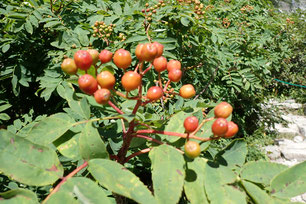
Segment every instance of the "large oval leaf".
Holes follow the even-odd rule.
[[[306,192],[306,161],[303,162],[283,171],[275,177],[274,178],[271,182],[271,194],[274,196],[284,198],[288,198],[300,195]]]
[[[183,169],[184,163],[184,159],[182,154],[172,147],[168,145],[161,145],[154,148],[150,151],[149,156],[152,163],[151,167],[152,169],[152,178],[153,182],[154,194],[156,198],[159,203],[167,203],[169,204],[174,203],[174,204],[178,202],[182,192],[185,174],[184,167]]]
[[[57,180],[62,177],[63,173],[63,168],[59,161],[56,153],[52,150],[47,147],[35,144],[21,137],[15,135],[9,132],[4,130],[0,130],[0,170],[5,174],[11,178],[20,182],[30,185],[41,186],[45,185],[52,184]]]
[[[18,188],[18,189],[11,190],[6,192],[0,193],[0,200],[1,204],[21,204],[19,203],[26,204],[37,204],[39,203],[36,196],[32,191],[25,189]],[[5,200],[2,200],[3,199]]]
[[[58,192],[51,196],[51,198],[59,193],[64,194],[62,193],[69,194],[65,196],[68,200],[71,196],[72,198],[76,197],[79,202],[82,203],[101,204],[99,203],[107,204],[111,204],[110,198],[108,198],[102,187],[99,187],[96,183],[91,180],[87,178],[81,177],[75,177],[67,180],[61,187]]]
[[[28,134],[27,139],[37,144],[46,145],[51,143],[61,136],[75,124],[75,121],[66,114],[64,113],[57,113],[41,120],[40,122],[36,124]]]
[[[186,166],[186,176],[184,184],[184,190],[186,195],[188,199],[192,204],[196,204],[199,203],[204,204],[208,203],[204,187],[204,177],[206,162],[203,158],[198,157],[191,162],[188,162]]]
[[[103,186],[109,190],[113,192],[131,199],[139,203],[147,204],[156,203],[156,201],[149,190],[146,187],[139,179],[138,177],[128,170],[123,166],[116,162],[110,160],[102,159],[93,159],[88,162],[90,164],[88,169],[95,179]]]
[[[108,158],[108,153],[105,145],[101,138],[97,128],[94,128],[91,122],[89,122],[82,131],[80,135],[79,141],[80,153],[82,157],[84,160],[88,160],[96,158]]]
[[[263,184],[267,186],[270,185],[272,178],[284,170],[289,168],[286,166],[281,164],[273,163],[265,161],[253,161],[245,164],[242,169],[240,173],[242,179],[243,179],[257,183],[259,183]]]

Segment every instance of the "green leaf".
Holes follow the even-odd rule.
[[[188,162],[186,166],[186,176],[184,184],[184,191],[190,203],[195,203],[195,204],[199,203],[204,204],[208,203],[204,187],[204,177],[206,162],[203,158],[195,158],[192,162]]]
[[[181,19],[180,19],[182,24],[187,27],[189,25],[190,21],[187,17],[181,17]]]
[[[33,26],[38,27],[39,26],[37,18],[33,15],[30,15],[29,18],[29,20]]]
[[[184,165],[184,160],[183,155],[174,148],[168,145],[162,145],[153,148],[150,152],[149,155],[151,161],[152,175],[153,185],[155,198],[157,199],[158,203],[167,203],[172,204],[178,203],[180,197],[183,189],[184,180],[185,176],[185,172],[183,167]]]
[[[71,97],[72,98],[67,99],[69,106],[74,112],[81,116],[81,118],[86,119],[90,119],[90,107],[86,98],[85,97],[80,100],[75,100]]]
[[[177,113],[173,115],[172,115],[167,124],[165,128],[165,131],[175,132],[180,133],[184,133],[185,131],[184,125],[183,125],[185,118],[191,115],[192,113],[189,112],[189,113],[182,111],[181,111]],[[179,137],[170,136],[166,136],[167,140],[172,143],[172,142],[176,142],[179,138]],[[164,137],[163,135],[162,137]]]
[[[5,44],[2,48],[2,52],[5,53],[10,49],[10,44]]]
[[[88,160],[96,158],[108,158],[108,153],[106,149],[106,147],[100,136],[98,131],[97,128],[94,128],[91,122],[88,122],[83,130],[80,135],[79,142],[80,153],[82,157],[84,160]]]
[[[58,204],[62,203],[71,204],[82,204],[74,198],[75,195],[74,194],[70,194],[66,192],[61,192],[63,191],[59,192],[58,192],[53,195],[47,200],[46,204]]]
[[[67,140],[62,142],[58,145],[57,146],[58,151],[64,156],[68,158],[75,159],[77,159],[76,160],[81,158],[79,147],[79,139],[80,133],[76,134],[71,131],[67,131],[59,140],[60,140],[66,136],[67,134],[69,139]],[[59,141],[57,140],[53,143],[57,143]]]
[[[206,165],[205,170],[204,179],[204,183],[207,196],[210,201],[210,203],[214,204],[225,203],[246,203],[245,196],[245,194],[240,191],[232,186],[228,186],[227,184],[235,182],[236,176],[229,167],[228,169],[227,166],[222,166],[219,164],[208,161]]]
[[[33,28],[31,23],[29,23],[31,22],[27,20],[24,25],[26,30],[29,34],[32,34],[33,32]]]
[[[116,162],[110,160],[102,159],[93,159],[89,161],[89,166],[88,170],[97,181],[103,186],[109,190],[113,192],[131,199],[139,203],[145,203],[147,204],[156,203],[156,202],[150,191],[147,188],[139,179],[139,178],[120,164]]]
[[[47,147],[35,144],[21,137],[15,135],[9,132],[4,130],[0,130],[0,171],[1,171],[12,179],[25,184],[29,185],[42,186],[52,184],[58,179],[62,177],[63,173],[63,168],[61,165],[55,152]]]
[[[41,120],[38,124],[36,124],[28,134],[27,139],[37,144],[46,145],[51,143],[61,136],[75,124],[75,120],[74,122],[67,114],[63,113],[57,113]]]
[[[247,146],[246,142],[242,139],[235,139],[221,151],[216,155],[216,159],[220,162],[218,163],[226,163],[225,165],[233,169],[233,168],[237,168],[237,166],[242,166],[245,162],[245,158],[247,154]]]
[[[51,21],[47,23],[44,25],[44,28],[54,27],[61,24],[61,22],[59,21]]]
[[[272,197],[271,197],[263,190],[256,185],[250,182],[246,181],[243,181],[241,182],[243,186],[252,199],[256,204],[263,204],[261,203],[268,204],[272,204],[274,203]]]
[[[274,196],[282,198],[288,198],[300,195],[306,192],[306,161],[303,162],[285,170],[276,176],[274,178],[271,182],[271,194]]]
[[[122,11],[121,6],[119,2],[115,2],[117,3],[112,3],[112,7],[114,11],[115,14],[117,15],[121,15],[122,13]]]
[[[18,189],[11,190],[1,193],[0,194],[0,200],[1,204],[21,204],[19,203],[26,204],[37,204],[39,203],[37,198],[35,194],[31,191],[26,189],[16,188]],[[1,200],[2,197],[5,200]]]
[[[0,106],[0,112],[1,112],[10,108],[11,106],[12,108],[12,105],[7,103],[5,104]]]
[[[287,166],[281,164],[273,163],[265,161],[253,161],[245,164],[241,170],[240,174],[242,179],[257,183],[259,183],[263,184],[267,186],[270,185],[271,180],[278,174],[288,168]]]
[[[128,38],[127,39],[125,42],[125,43],[129,43],[142,41],[147,39],[147,36],[137,35],[136,36],[132,36]]]
[[[63,184],[58,192],[53,195],[50,199],[54,196],[59,193],[64,193],[68,195],[66,197],[72,196],[70,197],[76,197],[79,202],[81,203],[100,204],[100,203],[107,204],[111,204],[110,198],[108,198],[104,190],[91,180],[87,178],[81,177],[75,177],[69,179]],[[60,203],[64,203],[62,200]]]
[[[2,120],[6,121],[10,119],[10,116],[8,114],[4,113],[0,113],[0,120]]]

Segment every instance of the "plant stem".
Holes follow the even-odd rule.
[[[146,153],[147,153],[153,148],[148,148],[141,150],[138,152],[136,152],[132,154],[126,158],[125,157],[124,163],[128,162],[130,159],[136,156]]]
[[[136,134],[138,135],[133,135],[133,137],[142,138],[143,138],[150,141],[154,142],[158,144],[164,144],[164,143],[158,140],[145,135]]]
[[[141,75],[145,75],[152,67],[152,64],[150,64],[150,66],[141,73]]]
[[[68,179],[72,177],[76,174],[81,170],[87,166],[88,164],[88,163],[86,160],[83,164],[74,170],[69,174],[66,177],[62,178],[62,180],[52,191],[43,201],[42,204],[46,202],[52,195],[58,191],[62,184],[64,184]]]
[[[90,122],[93,122],[103,120],[118,119],[125,119],[121,117],[123,116],[115,116],[111,117],[99,118],[87,120],[77,122],[72,125],[74,126]]]
[[[163,92],[166,92],[167,90],[167,88],[171,82],[172,81],[168,80],[163,90]]]
[[[194,136],[202,127],[205,123],[214,119],[216,118],[213,117],[211,118],[209,118],[202,121],[200,125],[198,125],[197,129],[193,132],[189,135],[191,136]]]
[[[120,114],[124,114],[124,112],[122,111],[114,104],[109,100],[108,103],[110,106]]]

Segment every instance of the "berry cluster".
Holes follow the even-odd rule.
[[[113,30],[116,26],[116,24],[112,24],[108,25],[104,23],[106,22],[100,21],[101,22],[97,21],[96,21],[94,25],[93,27],[92,25],[93,33],[94,31],[93,37],[99,37],[104,39],[105,38],[109,38],[113,32]]]
[[[85,74],[79,77],[78,81],[79,87],[85,94],[93,95],[97,103],[104,105],[108,104],[115,109],[118,113],[123,114],[121,110],[110,101],[112,94],[116,94],[126,99],[137,100],[137,104],[132,112],[135,114],[139,106],[144,106],[149,103],[163,99],[164,101],[176,95],[186,99],[193,97],[196,93],[192,84],[185,84],[179,89],[179,93],[175,93],[173,88],[171,88],[170,83],[180,81],[182,76],[181,63],[177,60],[172,60],[168,61],[163,55],[163,45],[157,42],[152,43],[138,44],[135,51],[135,54],[139,62],[134,70],[126,71],[130,66],[132,61],[132,57],[130,52],[124,49],[118,49],[114,54],[106,49],[99,52],[93,49],[83,50],[77,51],[74,55],[74,59],[70,58],[64,59],[61,66],[62,70],[68,74],[77,74],[78,69],[84,70]],[[191,158],[198,157],[201,151],[200,146],[197,142],[188,140],[190,138],[196,139],[204,141],[202,138],[194,136],[207,121],[217,118],[212,125],[212,130],[214,137],[209,139],[229,138],[234,136],[238,131],[238,127],[235,123],[226,121],[226,118],[230,116],[233,110],[232,106],[226,102],[222,102],[215,107],[214,111],[215,117],[203,120],[200,125],[197,118],[194,116],[187,117],[184,122],[186,134],[179,134],[179,136],[188,139],[184,147],[186,155]],[[98,68],[103,64],[110,62],[112,60],[117,67],[124,70],[124,74],[121,78],[121,84],[126,92],[126,95],[114,89],[116,82],[115,76],[110,71],[104,71],[97,73]],[[156,84],[148,89],[145,95],[142,94],[142,78],[153,66],[158,75],[158,80],[155,80]],[[97,78],[87,73],[88,69],[92,66],[95,68]],[[168,80],[162,83],[161,72],[168,71]],[[138,89],[138,96],[134,97],[129,97],[129,92]],[[143,130],[143,133],[154,133],[154,130]],[[144,62],[148,62],[149,66],[144,70]],[[101,62],[99,66],[96,65],[99,60]],[[124,151],[123,156],[127,148],[123,148]],[[176,135],[175,133],[167,133]]]
[[[213,123],[211,128],[212,128],[213,135],[214,133],[216,139],[220,138],[221,137],[226,138],[230,138],[234,136],[238,131],[238,125],[231,121],[229,122],[225,119],[228,117],[232,114],[233,109],[231,105],[226,102],[222,102],[216,106],[214,110],[215,117],[216,119]],[[199,156],[201,151],[200,146],[197,142],[193,141],[189,141],[189,134],[193,135],[202,127],[200,126],[204,124],[203,122],[199,127],[199,122],[197,118],[194,116],[189,116],[184,120],[184,124],[185,130],[188,133],[187,140],[184,147],[186,155],[191,158],[195,158],[195,157]]]
[[[143,9],[142,8],[142,13],[146,14],[145,15],[145,19],[150,22],[152,21],[152,17],[155,13],[156,15],[157,9],[158,9],[165,6],[166,5],[163,0],[159,0],[159,3],[156,4],[149,8],[149,3],[146,3],[145,6],[147,8]]]
[[[204,4],[202,3],[198,0],[177,0],[181,5],[185,4],[193,6],[194,12],[194,13],[198,15],[194,18],[198,19],[203,18],[205,13],[204,8]]]
[[[161,99],[161,98],[165,99],[175,94],[187,99],[193,97],[196,93],[194,88],[191,84],[183,85],[178,93],[174,93],[174,89],[169,89],[171,82],[179,82],[182,76],[181,63],[176,60],[170,60],[168,63],[166,58],[162,56],[163,52],[163,45],[157,42],[152,43],[138,44],[135,53],[139,61],[138,66],[132,71],[126,71],[126,69],[130,67],[132,61],[132,57],[129,51],[122,49],[117,50],[114,54],[107,50],[102,50],[100,53],[95,49],[81,50],[77,51],[74,55],[74,59],[66,58],[61,65],[62,70],[68,74],[76,74],[78,69],[84,70],[86,74],[80,76],[78,80],[79,87],[85,94],[94,95],[96,102],[100,104],[108,104],[112,91],[118,95],[129,99],[128,92],[138,89],[142,83],[142,78],[146,72],[150,70],[153,65],[159,77],[158,81],[158,85],[149,88],[145,97],[144,98],[148,100],[144,104]],[[117,79],[114,75],[108,71],[103,71],[98,74],[96,78],[91,75],[87,74],[87,71],[92,65],[96,68],[96,73],[98,66],[95,66],[99,60],[103,64],[111,61],[112,60],[117,67],[123,69],[125,72],[121,79],[121,83],[127,94],[125,95],[113,89]],[[169,79],[164,86],[162,85],[160,72],[167,70]],[[150,62],[151,64],[146,70],[142,70],[144,63],[142,62]]]

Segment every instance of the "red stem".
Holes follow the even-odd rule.
[[[172,81],[168,80],[163,90],[163,92],[166,92],[167,90],[167,88],[171,82]]]
[[[127,162],[132,158],[139,155],[149,152],[151,149],[152,148],[148,148],[141,150],[138,152],[136,152],[132,154],[126,158],[125,157],[124,163]]]
[[[62,184],[64,184],[68,179],[72,177],[76,174],[81,170],[87,166],[88,164],[88,163],[86,160],[83,164],[74,170],[69,174],[66,177],[62,178],[62,180],[52,191],[44,200],[42,203],[45,203],[51,196],[52,195],[58,191]]]
[[[172,132],[164,131],[155,130],[151,130],[147,129],[149,130],[140,130],[136,131],[136,134],[151,134],[153,133],[158,134],[162,134],[166,135],[179,137],[183,138],[187,138],[187,134],[181,133]],[[189,138],[196,139],[196,140],[205,141],[203,142],[211,140],[210,138],[201,138],[196,136],[190,135],[189,134]]]
[[[137,134],[138,135],[133,135],[133,137],[142,138],[143,138],[150,141],[154,142],[158,144],[164,144],[164,143],[158,140],[145,135],[141,135]]]
[[[150,66],[142,72],[142,75],[144,75],[152,68],[152,64],[150,64]]]
[[[108,103],[110,106],[120,114],[124,114],[124,112],[122,111],[114,104],[109,100]]]

